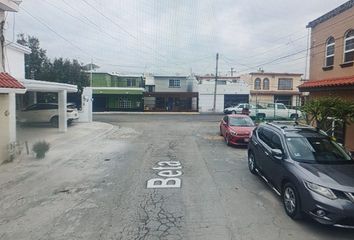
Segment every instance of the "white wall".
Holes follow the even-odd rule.
[[[213,108],[214,96],[213,94],[200,94],[199,92],[199,112],[213,112]],[[223,112],[224,108],[224,94],[220,94],[216,96],[216,112]]]
[[[188,85],[187,84],[187,78],[185,77],[172,76],[170,77],[156,77],[154,78],[155,88],[155,92],[187,92]],[[169,85],[169,79],[179,79],[180,81],[180,88],[170,88]]]
[[[15,43],[7,43],[6,47],[5,48],[5,71],[9,73],[12,76],[17,79],[24,79],[25,77],[25,53],[30,53],[30,50],[27,48]]]
[[[216,112],[223,112],[224,108],[224,94],[249,94],[250,92],[249,86],[245,82],[241,81],[235,83],[228,81],[226,85],[217,85],[216,108]],[[197,89],[199,93],[199,112],[213,112],[213,107],[214,95],[215,81],[213,80],[207,81],[203,79],[200,84],[197,85]]]

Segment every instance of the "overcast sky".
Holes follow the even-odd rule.
[[[74,58],[85,64],[91,61],[100,66],[100,71],[112,71],[124,73],[135,73],[150,72],[160,74],[188,74],[191,70],[195,73],[202,74],[215,72],[215,55],[218,51],[220,55],[219,67],[221,73],[228,74],[232,66],[240,74],[254,71],[261,65],[265,71],[305,73],[305,51],[292,57],[273,62],[277,58],[306,49],[307,33],[306,24],[311,21],[347,1],[341,0],[300,0],[294,1],[282,0],[141,0],[24,0],[18,13],[9,13],[7,17],[7,38],[11,41],[16,34],[23,33],[38,37],[42,48],[46,49],[48,57]]]

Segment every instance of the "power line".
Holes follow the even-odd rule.
[[[31,13],[21,6],[20,7],[21,9],[34,19],[40,23],[56,35],[75,48],[86,54],[88,56],[92,55],[88,53],[82,49],[77,45],[73,43],[69,40],[67,39],[52,28],[47,24],[40,19],[41,18],[36,17],[33,15]]]

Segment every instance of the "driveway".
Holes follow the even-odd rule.
[[[1,192],[0,239],[167,239],[301,239],[353,239],[354,231],[350,230],[324,227],[307,219],[297,222],[290,219],[285,215],[279,198],[257,177],[249,173],[247,166],[246,149],[227,146],[218,134],[218,120],[222,117],[215,115],[153,115],[133,114],[129,115],[109,114],[95,115],[95,120],[113,124],[115,128],[90,142],[86,142],[84,147],[69,156],[64,156],[69,152],[62,149],[63,160],[57,158],[58,164],[48,169],[40,167],[28,176],[18,177],[11,182],[2,181],[0,188]],[[172,181],[166,184],[170,188],[147,188],[147,182],[172,173],[178,175],[177,169],[183,175],[172,177],[182,182]],[[5,166],[8,172],[12,167]],[[166,168],[175,170],[169,172]]]

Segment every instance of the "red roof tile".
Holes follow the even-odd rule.
[[[10,75],[7,73],[1,72],[0,75],[0,88],[9,88],[24,89],[25,87],[18,81]]]
[[[337,87],[350,86],[354,86],[354,76],[351,76],[347,77],[342,77],[329,79],[319,80],[312,81],[312,80],[306,82],[299,86],[297,87],[300,89],[309,89],[327,87]]]

